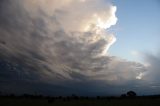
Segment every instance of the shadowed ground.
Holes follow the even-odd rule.
[[[160,98],[110,98],[100,99],[94,98],[76,99],[58,98],[56,99],[38,98],[15,98],[5,97],[1,97],[0,100],[0,106],[160,106]]]

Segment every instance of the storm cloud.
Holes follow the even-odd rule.
[[[39,92],[47,90],[61,95],[62,94],[77,93],[84,94],[87,92],[90,94],[102,94],[105,92],[112,92],[115,94],[122,89],[116,88],[119,86],[127,86],[131,82],[135,83],[139,80],[138,76],[146,71],[146,67],[140,63],[124,60],[118,57],[108,55],[107,51],[112,44],[116,41],[116,37],[111,33],[107,32],[107,29],[116,24],[118,18],[115,16],[116,6],[113,6],[109,1],[103,0],[1,0],[0,3],[0,65],[0,89],[7,90],[9,86],[13,92],[18,88],[21,89],[15,92],[27,92],[26,89],[28,87],[30,91],[41,89]],[[29,85],[25,85],[26,82]]]

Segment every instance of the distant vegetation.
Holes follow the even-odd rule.
[[[129,98],[133,97],[132,98],[137,96],[137,94],[133,91],[128,91],[127,94],[123,94],[119,97],[123,98],[126,97],[131,97]]]
[[[64,96],[66,97],[61,96],[55,97],[39,95],[36,95],[24,94],[20,96],[17,96],[13,94],[7,95],[2,95],[2,93],[0,93],[0,106],[160,106],[160,95],[144,96],[137,96],[137,95],[134,91],[130,91],[125,94],[123,94],[119,97],[117,97],[111,96],[113,97],[103,96],[92,97],[84,96],[78,96],[74,94],[70,96]]]

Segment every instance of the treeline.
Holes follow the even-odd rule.
[[[137,96],[137,94],[135,92],[131,91],[130,91],[125,94],[123,94],[119,96],[97,96],[93,97],[85,96],[78,96],[74,94],[73,94],[70,96],[48,96],[40,95],[34,94],[36,95],[30,94],[17,95],[13,94],[3,94],[3,96],[1,92],[0,94],[0,98],[11,98],[15,99],[13,98],[24,99],[47,99],[49,103],[51,103],[55,101],[56,100],[68,101],[73,100],[105,100],[120,99],[154,99],[158,98],[159,100],[160,96],[160,95],[155,95],[141,96]]]

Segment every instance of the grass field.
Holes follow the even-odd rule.
[[[57,99],[50,101],[47,99],[38,99],[22,98],[0,98],[0,106],[160,106],[160,98],[153,99],[145,98],[143,99],[142,97],[141,99],[137,98],[118,99],[99,99],[101,100],[93,99],[80,99],[74,100],[76,99],[67,100],[61,99]]]

